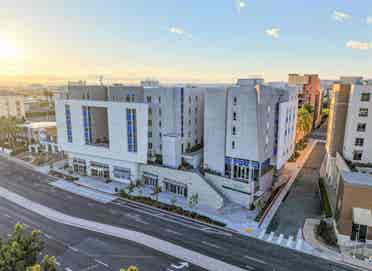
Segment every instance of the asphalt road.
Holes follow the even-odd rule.
[[[22,223],[28,232],[34,229],[38,229],[42,231],[42,237],[45,243],[45,248],[43,254],[56,256],[59,270],[72,271],[118,271],[124,267],[126,268],[131,265],[135,265],[141,270],[154,270],[158,271],[173,270],[172,265],[180,266],[180,260],[143,246],[139,244],[114,238],[108,236],[77,228],[56,223],[15,205],[0,197],[0,235],[4,240],[10,235],[16,223]],[[180,269],[180,271],[197,270],[203,271],[204,269],[191,265],[187,268]],[[40,259],[44,256],[40,254]]]
[[[301,170],[287,195],[277,211],[268,228],[268,232],[274,231],[278,234],[283,234],[287,237],[292,236],[296,237],[299,230],[303,225],[306,218],[319,218],[321,214],[321,209],[320,200],[318,192],[318,188],[319,170],[325,154],[325,143],[318,143],[315,147]]]
[[[51,182],[45,175],[35,172],[16,163],[0,158],[0,186],[4,187],[29,199],[73,216],[79,217],[142,232],[203,254],[249,270],[286,271],[313,271],[358,270],[353,268],[341,265],[319,258],[262,241],[237,234],[214,230],[213,228],[206,229],[205,225],[174,217],[159,211],[129,203],[117,202],[103,204],[72,194],[54,188],[47,183]],[[151,271],[156,269],[146,268],[140,271]],[[129,243],[121,239],[120,243]],[[130,248],[129,244],[125,245]]]

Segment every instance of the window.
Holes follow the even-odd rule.
[[[126,102],[130,102],[130,96],[128,94],[126,97]]]
[[[363,152],[358,150],[359,151],[354,151],[353,156],[353,160],[359,161],[362,160],[362,156]]]
[[[160,151],[162,151],[162,144],[160,144],[159,149],[160,147]]]
[[[191,136],[191,132],[189,130],[188,135],[189,139]]]
[[[359,111],[359,117],[368,117],[368,108],[360,108]]]
[[[160,131],[159,136],[161,139],[162,137],[162,133]]]
[[[152,131],[148,132],[148,137],[151,138],[152,136],[152,132],[150,132]]]
[[[361,101],[364,102],[369,102],[370,100],[370,93],[362,93],[361,96]]]
[[[366,123],[358,123],[357,128],[357,132],[365,132],[366,130]]]
[[[233,120],[236,121],[237,119],[237,113],[235,112],[233,112]]]
[[[160,107],[159,109],[159,114],[160,118],[162,114],[162,111]]]
[[[237,105],[237,97],[233,97],[233,105]]]
[[[160,120],[159,122],[159,128],[163,127],[162,126],[162,124]]]
[[[184,144],[182,142],[181,147],[181,151],[183,154],[184,150]]]
[[[355,141],[355,146],[363,146],[364,144],[364,138],[356,138]]]
[[[234,125],[232,128],[232,135],[236,135],[236,128]]]
[[[148,143],[148,149],[152,149],[152,143]]]
[[[161,97],[159,95],[158,100],[159,104],[161,104]]]
[[[84,130],[85,144],[90,145],[88,144],[92,144],[92,135],[91,118],[91,111],[89,107],[85,106],[83,106],[83,116]]]
[[[198,99],[198,96],[195,96],[195,100],[197,103]]]
[[[114,169],[113,174],[115,178],[121,179],[125,179],[130,180],[130,174],[131,176],[130,169],[126,168],[116,167],[115,165]]]
[[[148,120],[148,126],[150,126],[151,128],[152,124],[152,120]]]
[[[232,141],[232,149],[235,149],[235,141]]]
[[[70,105],[67,105],[66,103],[65,108],[66,125],[67,133],[67,139],[69,143],[72,143],[73,140],[72,135],[72,131],[71,114]]]
[[[147,99],[147,103],[151,103],[151,96],[147,96],[146,99]]]
[[[148,112],[151,117],[152,113],[152,108],[149,108],[148,111]]]
[[[192,97],[190,96],[189,96],[189,101],[190,105],[192,101]]]
[[[127,138],[128,148],[128,152],[137,152],[137,128],[136,113],[136,109],[130,109],[128,107],[126,111],[127,115]]]
[[[190,107],[188,111],[189,115],[191,115],[191,109]]]

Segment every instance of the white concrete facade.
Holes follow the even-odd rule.
[[[148,106],[145,104],[101,101],[85,100],[62,100],[58,99],[56,103],[56,118],[58,130],[58,138],[61,149],[69,154],[71,161],[75,158],[80,159],[85,161],[87,175],[90,175],[90,167],[91,161],[106,165],[110,168],[109,178],[115,179],[113,172],[113,167],[115,166],[130,170],[130,180],[134,181],[139,179],[138,170],[138,164],[147,162],[147,131],[148,114],[147,116]],[[109,145],[105,146],[86,144],[84,133],[84,129],[83,107],[103,108],[107,110],[107,122]],[[128,125],[126,113],[127,109],[134,109],[136,113],[136,132],[137,144],[136,151],[130,151],[128,143]],[[72,136],[70,142],[68,136],[68,129],[66,119],[66,104],[71,112],[71,124]],[[96,125],[101,125],[104,123],[100,122]]]
[[[355,84],[351,86],[345,130],[343,153],[344,158],[353,162],[364,163],[372,163],[372,85],[359,85]]]
[[[298,100],[296,90],[291,88],[282,89],[263,84],[263,79],[239,79],[237,85],[225,89],[213,89],[207,90],[205,100],[205,130],[204,167],[209,174],[209,178],[230,199],[240,204],[251,204],[259,191],[260,196],[271,189],[272,173],[270,169],[270,165],[280,170],[293,153],[294,148]],[[212,174],[221,176],[213,178]]]
[[[144,102],[149,104],[149,155],[162,155],[163,141],[162,137],[166,134],[179,134],[181,138],[180,144],[182,153],[187,152],[194,147],[203,143],[203,129],[204,123],[203,119],[204,109],[204,98],[205,88],[185,86],[169,87],[165,87],[146,81],[141,83],[144,87]]]

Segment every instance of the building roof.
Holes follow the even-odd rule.
[[[357,172],[353,172],[343,171],[341,173],[343,181],[349,184],[356,185],[370,186],[372,189],[372,175],[364,173]]]
[[[353,221],[355,224],[364,225],[370,227],[372,227],[372,214],[371,210],[367,209],[357,208],[353,208]]]
[[[56,127],[56,122],[33,122],[29,123],[25,123],[20,125],[20,127],[26,127],[24,128],[34,129],[47,128]]]

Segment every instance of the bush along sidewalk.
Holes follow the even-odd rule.
[[[328,196],[324,182],[324,180],[323,178],[319,178],[319,187],[321,202],[322,211],[326,218],[329,218],[333,216],[332,213],[332,211],[328,197]]]
[[[160,202],[153,199],[149,197],[139,196],[133,196],[129,194],[124,190],[120,190],[120,195],[122,198],[134,201],[153,206],[154,207],[167,211],[171,212],[188,217],[198,220],[202,222],[218,226],[225,227],[226,225],[227,224],[212,219],[206,216],[198,214],[199,213],[189,211],[177,206]]]

